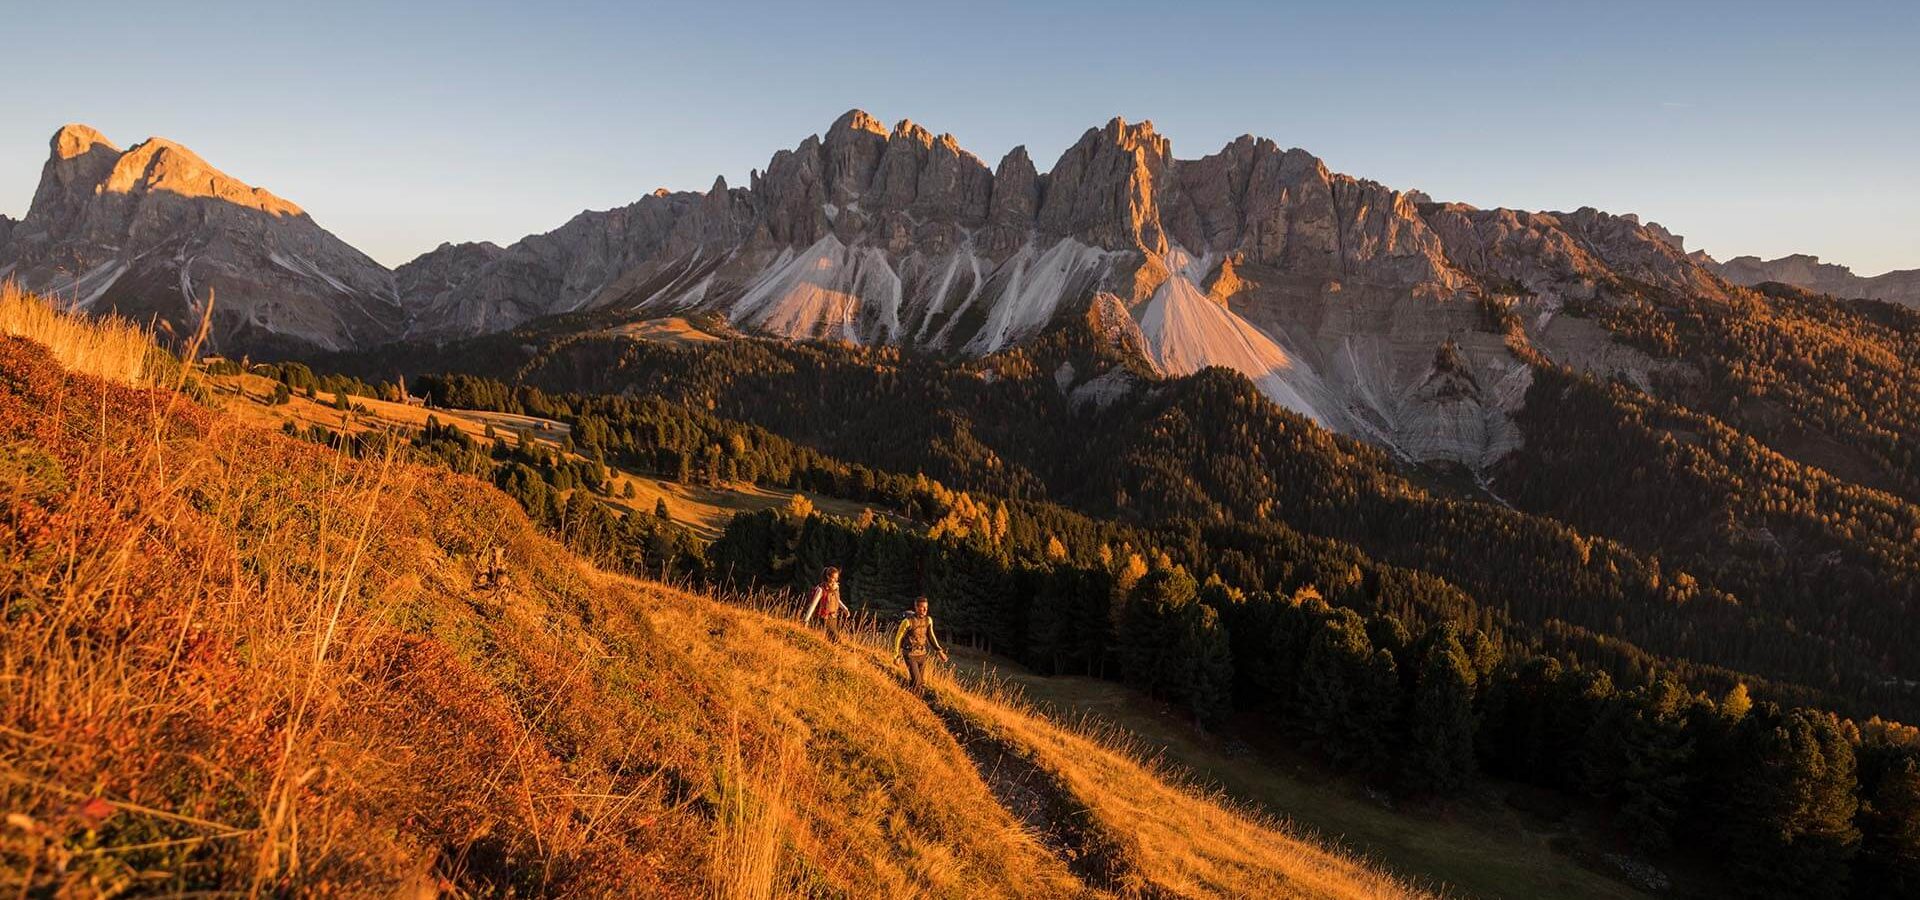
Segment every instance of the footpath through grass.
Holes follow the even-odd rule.
[[[1574,817],[1555,822],[1519,811],[1503,801],[1500,790],[1489,786],[1440,808],[1398,808],[1351,780],[1336,776],[1303,758],[1256,753],[1241,740],[1198,733],[1188,718],[1119,684],[1086,677],[1037,675],[1005,660],[967,651],[955,653],[955,664],[963,673],[994,676],[1015,686],[1037,706],[1064,720],[1090,716],[1138,737],[1143,752],[1161,754],[1166,761],[1218,786],[1229,798],[1285,820],[1405,876],[1437,882],[1447,893],[1486,898],[1642,898],[1649,896],[1618,880],[1587,868],[1554,845],[1594,840]]]

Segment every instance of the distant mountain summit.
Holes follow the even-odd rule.
[[[85,125],[67,125],[52,137],[50,154],[27,216],[16,223],[0,223],[0,275],[85,310],[114,310],[142,321],[156,318],[179,332],[196,326],[210,290],[216,293],[213,340],[224,351],[299,352],[369,346],[396,338],[407,324],[389,271],[320,227],[300,207],[221,172],[181,145],[154,137],[123,151]]]
[[[1718,264],[1709,258],[1702,260],[1724,278],[1736,284],[1749,286],[1767,282],[1783,283],[1836,297],[1874,299],[1920,308],[1920,269],[1892,271],[1878,276],[1858,276],[1847,266],[1821,262],[1817,256],[1794,254],[1771,260],[1762,260],[1754,256],[1739,256]]]

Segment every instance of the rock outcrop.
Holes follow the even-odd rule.
[[[324,230],[296,205],[228,176],[182,146],[156,137],[122,151],[86,125],[67,125],[53,136],[50,155],[26,218],[0,231],[0,274],[82,310],[112,310],[142,321],[157,320],[180,335],[196,327],[210,291],[216,293],[212,337],[215,350],[283,352],[368,346],[398,337],[406,321],[389,271]]]
[[[1878,276],[1858,276],[1846,266],[1821,262],[1817,256],[1796,254],[1765,261],[1753,256],[1740,256],[1718,263],[1700,253],[1696,259],[1730,282],[1749,286],[1767,282],[1778,282],[1837,297],[1881,300],[1920,309],[1920,269],[1891,271]]]

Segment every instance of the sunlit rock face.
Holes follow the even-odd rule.
[[[1375,441],[1413,460],[1451,460],[1479,470],[1517,446],[1510,414],[1524,396],[1530,371],[1512,352],[1515,343],[1573,364],[1644,378],[1655,364],[1557,316],[1563,303],[1598,298],[1620,277],[1688,293],[1715,294],[1718,282],[1685,255],[1678,237],[1626,215],[1478,210],[1332,172],[1312,154],[1249,135],[1204,158],[1182,161],[1150,123],[1113,122],[1088,131],[1042,175],[1021,147],[990,168],[954,141],[906,120],[889,128],[864,112],[851,111],[824,132],[778,153],[747,187],[653,194],[619,210],[583,213],[556,231],[527,238],[497,253],[446,246],[399,270],[419,338],[442,339],[498,330],[550,312],[622,308],[638,315],[718,312],[746,331],[787,338],[898,345],[962,356],[988,355],[1033,337],[1063,315],[1118,310],[1130,319],[1144,361],[1164,373],[1183,374],[1218,365],[1242,371],[1276,402],[1331,428]],[[1125,385],[1125,376],[1062,368],[1063,389],[1095,402]],[[1490,303],[1518,319],[1517,333],[1490,321]]]
[[[1841,298],[1881,300],[1920,309],[1920,270],[1898,270],[1871,277],[1856,275],[1849,267],[1821,262],[1817,256],[1797,254],[1766,261],[1753,256],[1734,257],[1721,264],[1702,254],[1696,254],[1695,259],[1727,280],[1739,285],[1755,285],[1767,282],[1778,282]]]
[[[155,137],[122,151],[91,128],[71,124],[55,133],[37,192],[25,218],[0,232],[0,274],[84,311],[114,311],[188,335],[197,325],[210,293],[215,295],[211,338],[215,349],[229,352],[343,349],[389,341],[404,331],[405,319],[390,272],[324,230],[297,206],[220,172],[183,146]]]

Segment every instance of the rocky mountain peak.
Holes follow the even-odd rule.
[[[277,216],[304,216],[304,211],[297,206],[265,190],[251,186],[213,167],[188,148],[163,138],[154,137],[135,145],[119,157],[99,189],[105,193],[128,194],[162,191],[189,197],[210,198]]]
[[[1806,254],[1792,254],[1771,260],[1763,260],[1755,256],[1738,256],[1719,264],[1703,253],[1695,253],[1694,260],[1728,281],[1741,285],[1755,285],[1768,282],[1778,282],[1837,297],[1873,299],[1920,308],[1920,269],[1897,270],[1870,277],[1856,274],[1848,266],[1822,262],[1818,256]]]
[[[883,123],[862,109],[854,108],[844,113],[833,122],[826,134],[826,142],[830,144],[851,139],[854,135],[862,133],[874,135],[883,138],[889,136],[890,131]]]
[[[1047,176],[1045,197],[1039,213],[1039,228],[1049,233],[1072,237],[1086,244],[1109,250],[1135,250],[1156,256],[1168,250],[1155,205],[1155,190],[1170,161],[1170,142],[1154,133],[1150,121],[1131,126],[1118,116],[1101,129],[1090,129],[1062,155]]]
[[[913,142],[927,148],[931,147],[935,140],[934,135],[928,130],[909,119],[902,119],[894,126],[889,135],[891,140],[904,140]]]
[[[113,309],[141,320],[159,318],[180,333],[191,333],[210,291],[218,291],[212,331],[216,348],[268,353],[298,348],[343,349],[397,337],[405,318],[387,270],[313,223],[298,206],[227,175],[184,146],[162,138],[149,138],[121,152],[91,127],[68,124],[53,134],[47,163],[27,216],[0,243],[0,268],[30,288],[84,309]]]
[[[1107,140],[1129,150],[1145,151],[1162,160],[1172,157],[1170,139],[1157,133],[1151,119],[1130,125],[1124,117],[1115,116],[1099,132]]]
[[[446,244],[390,274],[321,230],[292,204],[228,177],[182,146],[154,138],[123,152],[83,125],[60,129],[28,220],[0,227],[0,268],[91,303],[131,310],[136,298],[161,315],[185,319],[207,286],[219,286],[229,339],[289,336],[330,350],[404,336],[433,340],[497,331],[552,313],[606,308],[642,314],[720,313],[743,331],[782,337],[902,345],[977,357],[1015,346],[1080,317],[1111,346],[1175,374],[1221,365],[1240,371],[1281,404],[1336,429],[1370,436],[1413,458],[1486,464],[1512,445],[1506,405],[1522,395],[1525,368],[1509,356],[1508,335],[1483,332],[1485,291],[1535,307],[1526,329],[1548,328],[1565,301],[1602,299],[1625,279],[1697,295],[1725,290],[1666,228],[1628,215],[1481,210],[1339,173],[1311,153],[1248,134],[1199,159],[1180,159],[1151,122],[1116,117],[1083,133],[1044,174],[1020,146],[991,169],[950,136],[903,118],[890,127],[857,108],[773,158],[740,189],[717,177],[706,192],[655,191],[623,207],[581,213],[554,230],[510,245]],[[1833,267],[1786,259],[1761,269],[1818,275]],[[1551,356],[1566,327],[1526,337]],[[1103,367],[1081,359],[1069,384],[1092,383]]]
[[[830,128],[820,148],[827,192],[826,202],[841,208],[858,202],[870,183],[891,135],[890,130],[864,111],[856,109],[843,114]]]
[[[110,152],[117,154],[120,150],[108,141],[96,130],[84,124],[70,123],[57,129],[50,142],[51,156],[56,160],[72,159],[87,153],[100,146]]]

